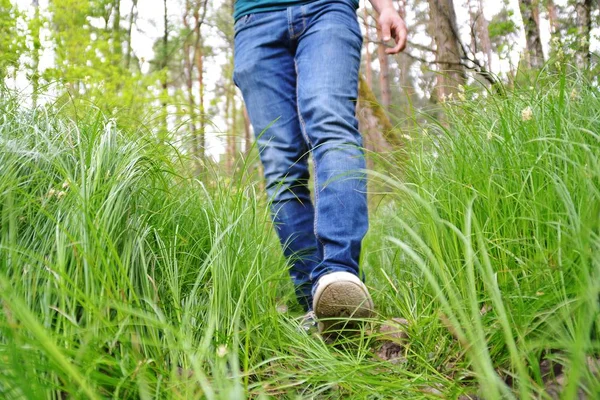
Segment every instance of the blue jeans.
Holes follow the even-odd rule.
[[[355,109],[358,95],[358,81],[362,36],[352,0],[317,0],[304,5],[290,7],[285,10],[252,14],[241,17],[235,24],[235,58],[234,81],[242,92],[255,133],[266,180],[266,188],[271,204],[274,224],[286,256],[291,262],[290,272],[300,302],[307,310],[312,307],[312,285],[324,274],[335,271],[346,271],[358,275],[361,243],[368,228],[368,216],[366,192],[365,162]],[[313,159],[314,205],[309,192],[309,153]]]

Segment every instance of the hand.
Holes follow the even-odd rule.
[[[407,35],[407,29],[405,23],[393,6],[389,6],[382,9],[379,16],[379,22],[382,32],[383,42],[387,42],[393,37],[395,42],[395,46],[391,48],[388,48],[384,51],[388,54],[395,54],[401,52],[406,47]]]

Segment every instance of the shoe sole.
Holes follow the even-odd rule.
[[[361,320],[374,316],[374,305],[370,296],[365,286],[356,276],[349,273],[332,273],[321,278],[319,285],[315,294],[314,309],[315,314],[319,322],[319,331],[329,335],[329,336],[342,333],[346,334],[352,331],[360,330]]]

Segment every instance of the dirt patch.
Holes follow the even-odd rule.
[[[401,318],[393,318],[385,322],[380,326],[376,333],[375,357],[382,361],[388,361],[393,364],[398,364],[405,363],[407,360],[405,356],[405,349],[408,339],[407,329],[409,325],[408,320]]]

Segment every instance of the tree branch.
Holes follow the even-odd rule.
[[[457,41],[461,48],[463,55],[460,57],[461,61],[461,65],[470,70],[472,70],[478,73],[496,89],[501,93],[504,93],[501,89],[501,82],[489,71],[482,65],[480,61],[476,59],[475,54],[471,51],[470,47],[464,44],[460,39],[459,33],[455,25],[449,15],[442,13],[449,22],[450,28],[457,39]]]

